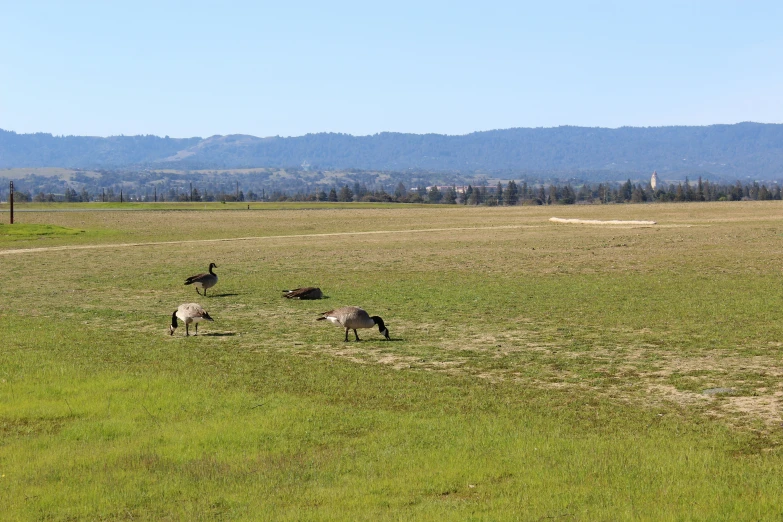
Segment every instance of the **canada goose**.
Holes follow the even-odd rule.
[[[351,306],[347,306],[323,313],[317,320],[327,320],[336,325],[339,325],[345,328],[345,342],[348,342],[348,333],[350,329],[353,329],[357,341],[360,341],[356,329],[363,328],[371,328],[378,324],[379,331],[388,340],[390,339],[388,330],[385,326],[384,322],[381,317],[375,316],[369,316],[367,312],[359,307]]]
[[[197,336],[198,322],[203,320],[210,321],[214,321],[202,306],[196,303],[185,303],[187,304],[182,304],[172,313],[172,321],[170,327],[170,335],[174,335],[174,330],[178,327],[177,318],[184,322],[186,327],[186,336],[189,335],[188,325],[191,323],[195,323],[196,334]]]
[[[207,289],[213,287],[218,281],[218,276],[211,270],[218,267],[215,263],[210,263],[208,273],[201,273],[187,278],[184,284],[187,285],[193,284],[196,288],[197,292],[201,295],[198,289],[203,288],[205,297],[207,293]]]
[[[304,287],[291,290],[283,290],[284,294],[284,297],[291,299],[310,300],[321,299],[323,295],[321,289],[317,287]]]

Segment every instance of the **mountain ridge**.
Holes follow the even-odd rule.
[[[723,178],[783,179],[783,124],[743,123],[702,126],[621,127],[613,128],[572,126],[499,129],[455,135],[385,132],[362,136],[339,133],[312,133],[295,137],[260,137],[244,134],[215,135],[210,137],[173,138],[148,135],[99,137],[55,136],[46,133],[22,134],[0,129],[0,168],[62,167],[77,168],[122,168],[135,167],[192,169],[207,168],[301,167],[319,169],[366,169],[396,171],[410,170],[466,172],[524,171],[588,172],[593,171],[659,173],[707,172]]]

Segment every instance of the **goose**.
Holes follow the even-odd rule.
[[[321,299],[323,295],[321,289],[317,287],[304,287],[291,290],[283,290],[284,294],[284,297],[291,299],[310,300]]]
[[[214,321],[202,306],[197,303],[187,303],[185,304],[181,304],[172,314],[172,321],[170,327],[170,335],[173,335],[176,328],[178,327],[177,318],[184,322],[186,329],[186,336],[189,335],[188,325],[191,323],[195,323],[195,334],[197,336],[198,322],[203,320],[210,321]]]
[[[357,342],[360,341],[356,330],[360,328],[371,328],[377,324],[380,333],[384,335],[387,340],[390,339],[388,330],[385,326],[384,322],[381,317],[375,316],[371,316],[364,310],[358,307],[352,306],[347,306],[325,312],[316,320],[327,320],[334,324],[345,328],[345,342],[348,342],[348,334],[349,330],[353,329]]]
[[[193,284],[196,288],[197,292],[201,295],[198,289],[203,288],[205,297],[207,293],[207,289],[213,287],[218,281],[218,276],[211,270],[218,267],[215,263],[210,263],[208,273],[202,273],[188,277],[184,284],[187,285]]]

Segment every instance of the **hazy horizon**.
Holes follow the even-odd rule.
[[[741,121],[730,123],[717,123],[705,125],[666,125],[634,126],[626,125],[614,127],[571,125],[566,124],[548,127],[514,127],[477,130],[459,134],[449,134],[429,132],[418,133],[414,132],[382,131],[371,134],[352,134],[344,132],[334,131],[311,132],[298,135],[285,136],[281,135],[261,136],[240,133],[214,134],[203,136],[174,136],[170,134],[134,134],[94,135],[56,134],[48,131],[20,132],[13,129],[8,129],[0,127],[0,131],[14,132],[18,134],[48,134],[54,137],[77,137],[102,138],[140,136],[153,136],[163,138],[168,137],[174,139],[187,139],[194,138],[207,139],[217,137],[242,136],[248,136],[261,139],[268,138],[295,138],[313,134],[335,134],[348,135],[354,137],[369,137],[381,134],[405,134],[422,136],[431,135],[438,135],[451,137],[464,136],[481,133],[518,129],[527,129],[531,130],[542,129],[555,129],[564,127],[592,129],[615,130],[626,128],[646,129],[655,128],[684,127],[700,127],[727,126],[743,124],[776,125],[783,125],[783,123],[752,121]]]
[[[148,135],[182,137],[242,134],[263,137],[335,132],[364,137],[382,132],[458,135],[509,128],[702,126],[749,121],[783,123],[783,71],[773,66],[783,59],[782,4],[770,0],[744,4],[728,1],[657,2],[649,4],[602,1],[586,4],[574,0],[549,3],[486,2],[481,4],[404,2],[378,6],[355,2],[268,5],[239,1],[217,7],[207,2],[178,3],[141,1],[126,5],[36,1],[6,4],[0,23],[0,41],[9,52],[0,57],[0,68],[6,81],[0,84],[0,127],[19,132],[82,136]]]

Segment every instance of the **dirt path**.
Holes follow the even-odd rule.
[[[92,244],[86,245],[71,245],[51,247],[42,247],[19,249],[0,250],[0,255],[8,255],[59,251],[120,248],[171,245],[242,241],[283,239],[298,238],[362,235],[394,234],[405,233],[426,233],[446,231],[491,230],[538,228],[538,225],[506,225],[504,226],[475,227],[434,228],[428,229],[388,230],[375,231],[349,232],[270,236],[253,236],[249,237],[170,241],[123,243]]]

